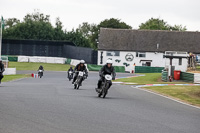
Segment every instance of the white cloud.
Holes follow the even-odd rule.
[[[163,19],[172,25],[177,24],[187,25],[188,30],[194,30],[192,31],[200,30],[200,13],[199,15],[200,10],[199,6],[200,2],[199,0],[0,0],[0,13],[6,18],[16,17],[22,20],[24,16],[28,13],[32,13],[36,9],[40,9],[41,13],[47,14],[51,16],[51,21],[54,25],[56,17],[60,17],[61,21],[62,21],[64,26],[70,31],[73,27],[79,27],[77,26],[83,22],[98,23],[107,18],[112,18],[110,17],[118,18],[130,25],[134,28],[138,28],[139,25],[147,20],[152,17],[159,17]]]

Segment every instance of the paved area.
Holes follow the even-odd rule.
[[[89,73],[89,77],[83,84],[80,90],[74,90],[70,82],[66,80],[67,75],[63,72],[44,72],[44,78],[40,79],[36,78],[28,78],[12,82],[4,83],[0,85],[0,133],[103,133],[101,132],[110,133],[199,133],[200,129],[200,110],[186,105],[181,104],[165,98],[137,89],[133,88],[128,85],[124,85],[114,84],[110,90],[106,99],[98,98],[96,92],[94,91],[98,78],[98,74],[93,72]],[[118,77],[132,76],[129,74],[118,74]]]

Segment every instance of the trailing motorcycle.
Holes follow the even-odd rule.
[[[68,75],[69,73],[68,78],[70,82],[73,78],[73,71],[69,71],[68,73]]]
[[[42,78],[43,74],[43,70],[39,70],[38,73],[39,78]]]
[[[108,90],[110,86],[110,85],[112,82],[112,76],[110,75],[105,75],[104,81],[102,82],[101,87],[100,89],[96,89],[97,93],[98,93],[98,97],[99,97],[103,96],[101,97],[105,98],[108,92]]]
[[[83,80],[86,79],[86,75],[85,74],[87,73],[80,71],[76,72],[78,73],[78,75],[75,82],[74,83],[74,89],[79,89],[79,88],[81,85]]]

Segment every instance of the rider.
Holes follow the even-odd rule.
[[[2,80],[4,76],[3,75],[4,70],[5,72],[4,65],[2,62],[2,59],[0,59],[0,82],[1,84],[1,80]]]
[[[68,69],[68,78],[69,78],[69,73],[70,71],[73,72],[73,68],[71,67]],[[72,74],[73,75],[73,74]],[[73,76],[72,77],[73,77]]]
[[[43,77],[43,73],[44,69],[42,65],[39,65],[41,66],[37,69],[39,70],[37,71],[42,70],[42,75]]]
[[[87,69],[85,65],[85,61],[83,60],[81,60],[79,64],[75,66],[77,67],[74,68],[74,71],[75,75],[72,83],[73,85],[74,83],[75,82],[78,75],[78,72],[76,71],[82,71],[83,72],[84,70],[86,78],[88,75]]]
[[[42,65],[41,64],[38,70],[39,71],[40,70],[44,71],[44,69]]]
[[[112,80],[115,80],[116,75],[114,67],[112,65],[112,60],[107,60],[106,63],[107,64],[103,66],[99,72],[99,74],[100,78],[97,85],[98,88],[96,89],[100,89],[101,87],[101,85],[105,78],[105,75],[109,74],[107,75],[112,75]],[[110,88],[112,84],[112,82],[109,87]]]

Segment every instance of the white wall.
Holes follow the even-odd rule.
[[[136,52],[121,51],[120,54],[120,56],[107,56],[106,53],[108,52],[104,51],[98,51],[98,65],[104,65],[109,58],[111,58],[113,61],[113,65],[116,66],[125,66],[125,70],[130,72],[135,69],[134,68],[133,66],[135,62],[136,66],[142,66],[142,63],[146,61],[141,61],[144,60],[152,60],[151,65],[153,67],[164,67],[168,65],[169,65],[169,59],[167,59],[163,58],[164,53],[150,52],[146,52],[146,57],[136,57]],[[179,61],[178,59],[173,59],[173,66],[175,66],[175,69],[178,70],[186,71],[187,69],[187,59],[182,59],[182,66],[178,65]],[[131,61],[127,61],[125,57],[129,53],[133,55],[133,60]],[[103,52],[103,64],[100,64],[101,58],[101,52]],[[123,64],[126,63],[130,65],[127,67]],[[119,63],[114,60],[118,60],[116,59],[121,60]]]
[[[5,68],[5,70],[3,74],[4,75],[15,75],[16,73],[16,68]]]
[[[18,56],[18,62],[32,62],[47,63],[52,63],[61,64],[65,64],[65,62],[66,58],[51,57],[47,57],[33,56]]]

